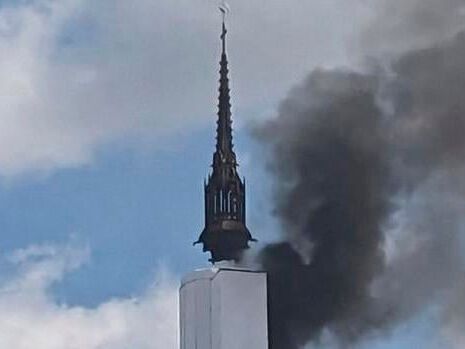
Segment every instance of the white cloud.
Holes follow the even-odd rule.
[[[123,299],[112,299],[92,309],[55,303],[48,292],[52,284],[59,281],[69,272],[77,268],[87,261],[89,256],[89,249],[73,246],[34,246],[14,252],[8,259],[17,266],[17,275],[0,285],[0,348],[31,349],[125,349],[129,348],[146,349],[177,349],[177,287],[166,272],[161,272],[157,282],[139,298]]]
[[[90,162],[99,146],[120,139],[142,139],[159,144],[161,139],[213,121],[215,113],[218,50],[219,18],[214,0],[143,0],[137,1],[111,0],[33,0],[0,7],[0,174],[7,177],[38,170],[46,172],[60,168],[79,166]],[[282,1],[256,1],[236,0],[230,2],[232,9],[230,46],[236,118],[255,117],[281,98],[282,94],[316,64],[333,65],[346,61],[344,43],[363,12],[356,6],[347,6],[344,0],[302,2],[298,0]]]
[[[0,176],[9,177],[38,170],[44,172],[91,163],[98,146],[121,140],[133,140],[161,144],[163,139],[213,122],[215,115],[218,52],[219,16],[216,10],[217,0],[98,0],[32,0],[0,5]],[[412,43],[429,42],[448,35],[462,25],[464,13],[461,0],[429,1],[409,0],[404,6],[393,8],[390,1],[330,0],[301,1],[297,0],[230,0],[231,9],[229,46],[236,125],[242,125],[246,119],[261,117],[274,107],[288,90],[316,66],[351,65],[367,52],[376,53],[392,47],[412,47]],[[452,13],[453,21],[443,21]]]

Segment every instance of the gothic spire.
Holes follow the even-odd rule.
[[[222,8],[223,16],[221,39],[222,43],[222,51],[220,63],[220,79],[218,112],[217,131],[217,138],[216,151],[222,160],[228,162],[235,162],[235,157],[233,152],[232,133],[232,127],[230,93],[228,73],[229,73],[226,49],[226,40],[227,30],[225,20],[225,12]]]
[[[204,186],[205,210],[205,227],[196,243],[203,243],[203,251],[211,253],[210,261],[214,263],[223,260],[239,260],[244,250],[249,249],[249,241],[256,241],[252,236],[246,225],[246,188],[237,171],[236,155],[233,150],[232,135],[232,124],[227,54],[226,53],[226,37],[227,31],[225,21],[226,8],[219,8],[223,14],[222,32],[221,36],[222,50],[220,64],[220,80],[216,144],[216,148],[213,158],[213,169]]]

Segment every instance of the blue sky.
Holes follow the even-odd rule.
[[[1,198],[1,219],[4,223],[2,245],[5,250],[14,250],[28,245],[52,242],[65,243],[72,238],[92,248],[92,261],[85,267],[71,275],[56,289],[60,300],[67,303],[93,306],[110,297],[123,296],[141,292],[151,280],[155,267],[163,263],[180,276],[196,267],[205,266],[207,257],[191,245],[203,228],[203,180],[210,166],[214,141],[214,129],[209,127],[181,139],[174,140],[162,150],[137,152],[120,145],[113,145],[100,151],[94,164],[71,170],[63,170],[41,179],[27,180],[2,187]],[[263,213],[263,218],[257,213],[250,215],[250,227],[254,226],[261,241],[269,240],[274,234],[263,230],[264,223],[270,215],[270,209],[265,207],[266,187],[260,177],[251,173],[246,179],[255,197],[249,202]],[[253,145],[245,132],[238,137],[237,148],[252,149]],[[242,173],[246,176],[252,167],[245,165]],[[262,189],[263,197],[257,196]]]
[[[203,207],[202,186],[211,162],[214,140],[219,42],[219,18],[214,0],[141,0],[136,3],[120,0],[32,0],[24,1],[2,0],[0,4],[0,119],[0,348],[35,349],[121,349],[130,347],[140,349],[175,348],[178,277],[195,268],[206,266],[207,256],[191,245],[203,227]],[[230,44],[236,147],[241,165],[240,172],[247,179],[249,228],[262,243],[279,239],[278,228],[269,204],[271,180],[264,167],[266,155],[250,134],[251,125],[273,116],[276,107],[287,91],[315,67],[353,66],[362,54],[353,48],[366,47],[355,37],[373,20],[374,8],[354,0],[350,6],[343,0],[302,2],[294,0],[285,7],[280,1],[231,1]],[[427,312],[380,340],[376,338],[365,345],[371,348],[440,348],[435,333],[435,315]],[[390,46],[399,48],[394,39]]]

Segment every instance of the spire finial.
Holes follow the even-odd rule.
[[[227,32],[226,23],[226,17],[230,10],[230,9],[227,3],[225,2],[223,2],[219,7],[219,9],[222,15],[222,32],[221,36],[222,44],[222,53],[225,54],[226,52],[226,36]]]

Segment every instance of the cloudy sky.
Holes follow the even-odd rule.
[[[205,266],[207,257],[191,245],[202,229],[202,183],[210,164],[214,141],[220,20],[216,0],[0,0],[0,348],[35,349],[168,349],[177,347],[177,290],[179,277],[194,268]],[[241,173],[249,180],[249,227],[261,242],[277,239],[269,204],[269,187],[258,149],[249,131],[251,125],[274,116],[276,107],[290,89],[316,67],[357,67],[370,56],[388,55],[447,37],[463,22],[465,12],[456,10],[461,1],[428,2],[431,18],[399,34],[400,29],[408,27],[420,0],[403,1],[403,8],[392,8],[392,1],[332,0],[231,0],[229,47],[232,75],[235,133]],[[447,338],[433,338],[428,313],[379,338],[368,339],[361,347],[380,348],[439,348]]]

